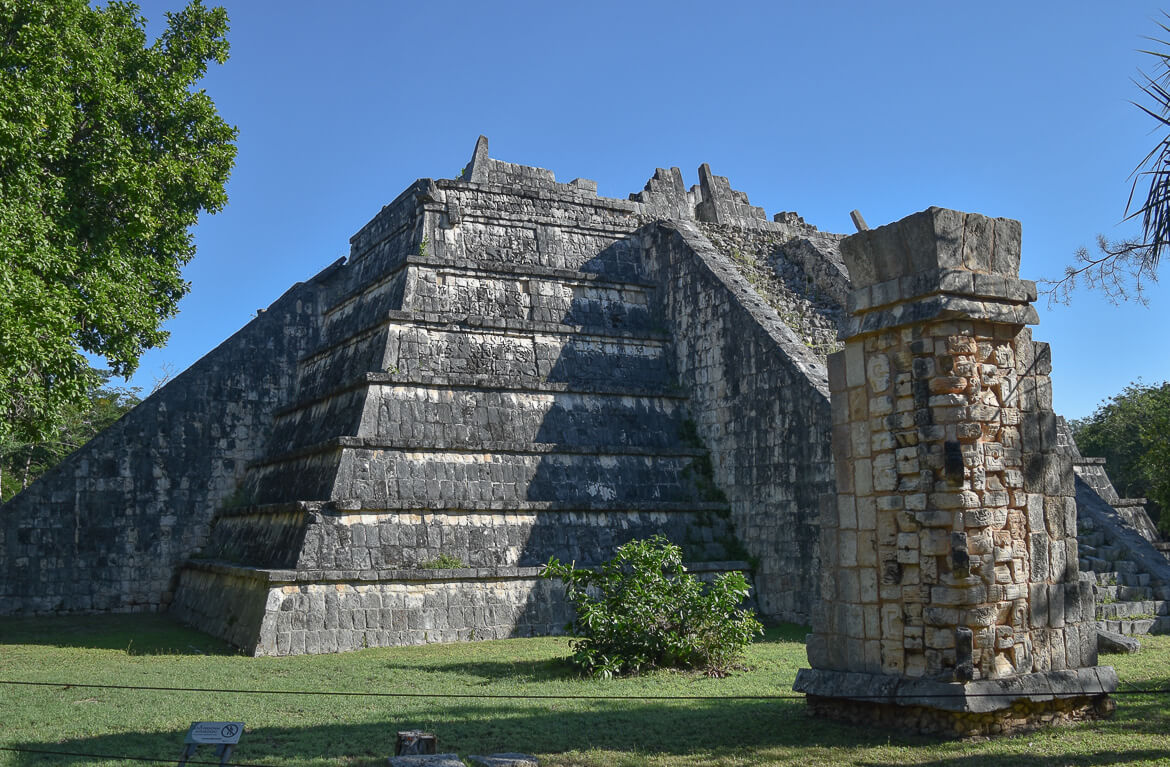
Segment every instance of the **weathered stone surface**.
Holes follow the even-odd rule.
[[[1092,617],[1090,585],[1035,597],[1031,582],[1065,582],[1078,576],[1071,480],[1060,457],[1068,442],[1050,416],[1049,351],[1024,331],[1010,339],[984,323],[1030,323],[1034,285],[1013,278],[1019,255],[1019,224],[936,209],[844,241],[784,212],[771,220],[705,165],[689,190],[677,168],[656,170],[643,191],[624,201],[598,197],[593,181],[557,182],[553,172],[494,160],[483,137],[459,180],[421,180],[409,186],[350,239],[350,257],[293,289],[247,326],[0,512],[0,614],[166,609],[256,652],[281,654],[556,630],[566,617],[556,595],[533,597],[531,567],[555,557],[592,565],[632,538],[665,533],[699,566],[740,568],[751,558],[756,604],[768,617],[806,622],[816,609],[818,578],[858,603],[831,617],[851,641],[822,654],[917,677],[965,660],[967,636],[923,626],[925,605],[996,617],[969,619],[972,669],[988,668],[989,652],[1010,666],[1076,667],[1095,652],[1087,632],[1056,641],[1045,632]],[[840,544],[841,574],[823,572],[815,541],[824,529]],[[418,586],[425,605],[381,606],[385,596]],[[867,338],[831,358],[840,328]],[[489,587],[502,595],[493,614],[476,608]],[[940,322],[938,335],[915,337],[911,326],[928,320]],[[834,477],[857,492],[842,505],[832,495]],[[875,258],[854,257],[865,237],[873,241]],[[1030,503],[1044,493],[1065,499],[1063,506]],[[1170,582],[1155,581],[1150,590],[1170,598]],[[841,251],[854,260],[852,289]],[[467,567],[434,572],[437,562]],[[878,608],[898,603],[898,617]]]
[[[468,755],[468,761],[476,767],[540,767],[537,759],[529,755],[518,753],[497,753],[485,756],[475,755]]]
[[[1140,649],[1140,641],[1132,637],[1102,629],[1097,629],[1097,650],[1102,653],[1125,654],[1137,653]]]
[[[298,360],[319,335],[323,287],[335,270],[331,268],[306,283],[299,283],[228,340],[12,500],[0,511],[0,614],[156,611],[168,605],[176,569],[203,545],[217,507],[231,501],[250,461],[259,457],[272,430],[273,413],[290,398]]]
[[[821,518],[821,565],[832,573],[821,578],[823,609],[814,612],[815,669],[802,671],[795,688],[807,693],[813,710],[834,717],[887,719],[928,731],[967,726],[994,730],[1029,712],[1032,704],[1054,701],[1066,687],[1078,696],[1069,718],[1092,715],[1117,684],[1111,670],[1097,669],[1091,589],[1078,573],[1073,472],[1051,409],[1049,367],[1019,363],[1049,356],[1023,326],[1033,318],[1028,289],[1016,280],[1019,229],[981,216],[933,209],[845,239],[841,248],[860,295],[840,335],[846,347],[834,356],[833,399],[849,405],[833,406],[833,455],[852,470],[836,470],[838,510],[874,506],[884,552],[862,559],[857,534],[843,526],[857,517],[829,512]],[[880,664],[851,649],[860,637],[880,648]],[[883,617],[861,631],[856,617],[868,609]],[[876,594],[849,587],[867,578],[883,584]],[[944,713],[996,716],[967,723]],[[1006,239],[999,262],[996,232]],[[1066,718],[1059,706],[1048,711],[1056,720]],[[855,438],[858,429],[872,433],[868,441]]]
[[[388,759],[389,767],[467,767],[456,753],[443,753],[441,754],[415,755],[393,756]]]
[[[817,567],[815,546],[818,505],[832,487],[832,467],[826,435],[831,427],[827,374],[819,358],[781,318],[776,310],[755,294],[728,254],[718,251],[693,222],[659,224],[641,231],[647,274],[664,286],[659,295],[660,306],[673,336],[674,367],[684,390],[690,392],[690,406],[699,436],[710,451],[714,480],[727,495],[732,521],[748,554],[758,561],[754,576],[761,611],[770,615],[809,616],[813,604]]]
[[[370,645],[557,631],[567,618],[561,598],[523,570],[553,557],[597,563],[630,538],[664,534],[681,544],[691,562],[716,565],[747,553],[756,563],[757,603],[768,616],[801,620],[811,611],[816,508],[833,474],[824,435],[830,421],[823,358],[808,345],[831,344],[848,285],[833,235],[823,235],[792,214],[770,222],[724,179],[702,166],[699,185],[687,190],[677,169],[660,170],[631,201],[600,198],[589,180],[560,185],[550,171],[495,161],[483,137],[458,180],[421,180],[410,186],[351,238],[351,256],[291,293],[59,470],[6,507],[0,537],[0,613],[163,608],[259,654],[322,652]],[[774,288],[762,300],[728,256],[749,251]],[[427,567],[438,562],[466,566],[437,572]],[[686,222],[682,229],[654,222],[664,218]]]
[[[838,671],[823,669],[800,669],[794,684],[794,690],[818,697],[851,699],[860,701],[909,707],[914,706],[961,713],[987,713],[1008,709],[1020,701],[1042,702],[1061,697],[1081,697],[1092,698],[1106,695],[1116,690],[1117,678],[1113,668],[1105,667],[1019,675],[1001,679],[992,679],[963,683],[908,678],[896,675]]]

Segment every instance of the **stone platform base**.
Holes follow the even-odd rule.
[[[904,678],[883,675],[804,669],[799,672],[793,689],[806,693],[806,701],[812,715],[868,726],[956,738],[1004,735],[1112,716],[1115,702],[1108,695],[1117,688],[1116,672],[1110,667],[1094,667],[1063,671],[1036,673],[1000,679],[975,681],[963,684]]]
[[[1045,702],[1019,701],[1003,711],[983,713],[962,713],[924,707],[862,702],[809,695],[806,699],[809,710],[813,715],[859,725],[953,738],[966,738],[1016,734],[1044,728],[1110,717],[1114,709],[1114,701],[1107,695],[1089,697],[1059,698]]]
[[[169,612],[181,621],[224,640],[255,656],[344,652],[369,647],[475,640],[562,633],[572,614],[559,583],[539,578],[540,568],[473,568],[445,570],[317,571],[271,570],[208,562],[190,562],[183,571]]]
[[[539,567],[468,568],[444,570],[411,569],[353,570],[274,570],[199,560],[189,562],[182,571],[169,612],[180,621],[225,640],[255,656],[331,653],[375,647],[561,634],[574,615],[560,582],[541,578]],[[688,565],[688,570],[705,579],[730,570],[747,570],[746,562],[713,562]]]

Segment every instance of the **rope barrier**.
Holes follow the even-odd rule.
[[[19,753],[76,757],[91,759],[107,759],[129,761],[135,761],[172,765],[176,762],[176,758],[141,757],[125,755],[104,754],[24,748],[8,746],[0,746],[0,751],[5,751]],[[230,767],[279,767],[276,765],[239,762],[229,762]],[[188,759],[186,765],[220,765],[219,761],[198,760]]]
[[[806,697],[802,694],[764,695],[640,695],[510,694],[409,692],[317,690],[283,690],[237,689],[104,684],[11,680],[0,680],[0,685],[90,689],[233,694],[405,698],[512,700],[653,700],[660,701],[801,700]],[[882,695],[850,695],[845,697],[855,700],[895,700],[899,697],[920,700],[925,697],[936,698],[957,698],[1002,697],[1016,695],[1050,695],[1054,697],[1073,697],[1095,694],[1082,691],[1058,692],[1050,690],[1030,693],[1015,691],[972,693],[915,694],[898,696]],[[1156,689],[1136,689],[1118,690],[1109,694],[1114,696],[1133,695],[1170,695],[1170,688]]]

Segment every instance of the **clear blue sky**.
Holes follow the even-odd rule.
[[[1138,52],[1160,15],[1154,2],[728,2],[316,2],[229,0],[231,59],[203,81],[225,119],[239,127],[239,153],[224,212],[203,218],[195,230],[198,253],[185,272],[193,287],[172,322],[169,346],[147,354],[131,383],[147,390],[166,367],[178,373],[222,341],[287,289],[348,252],[348,237],[417,177],[453,177],[467,162],[478,134],[490,136],[492,157],[553,169],[559,179],[594,178],[602,195],[620,197],[640,190],[656,167],[680,166],[689,185],[704,161],[769,213],[793,209],[825,231],[853,232],[848,213],[857,207],[873,227],[933,205],[1020,219],[1023,224],[1023,278],[1058,277],[1078,246],[1091,244],[1099,231],[1114,237],[1136,231],[1121,221],[1129,189],[1128,174],[1157,140],[1151,121],[1128,102],[1139,94],[1130,79],[1151,62]],[[1102,296],[1080,290],[1069,307],[1041,305],[1035,337],[1053,344],[1056,411],[1079,418],[1137,377],[1151,383],[1170,378],[1170,262],[1162,285],[1151,286],[1148,305],[1110,305]],[[164,11],[180,9],[180,0],[147,0],[141,7],[156,34]]]

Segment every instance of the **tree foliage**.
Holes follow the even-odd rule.
[[[88,391],[81,403],[70,403],[65,409],[53,436],[37,441],[22,441],[11,435],[0,435],[0,502],[6,501],[124,415],[140,401],[138,388],[110,386],[111,371],[97,370],[92,372],[100,383]]]
[[[1170,246],[1170,42],[1156,37],[1146,37],[1158,48],[1140,51],[1153,59],[1152,75],[1139,70],[1137,84],[1144,102],[1134,102],[1135,106],[1154,121],[1159,141],[1130,174],[1133,181],[1125,212],[1125,220],[1141,219],[1141,236],[1114,240],[1098,234],[1095,252],[1083,247],[1075,252],[1076,264],[1066,267],[1063,279],[1050,283],[1048,292],[1059,300],[1067,301],[1080,280],[1092,289],[1099,289],[1113,302],[1131,299],[1144,303],[1144,284],[1157,281],[1157,270],[1162,255]],[[1157,22],[1161,32],[1170,35],[1170,26],[1165,22]]]
[[[52,437],[57,426],[102,383],[81,352],[103,357],[114,375],[129,376],[144,350],[164,344],[167,336],[160,323],[176,313],[178,300],[189,290],[180,269],[195,253],[189,229],[201,211],[216,212],[227,202],[224,188],[234,161],[236,129],[221,120],[210,97],[196,86],[210,62],[224,63],[228,54],[226,14],[222,8],[208,9],[196,0],[179,13],[167,14],[167,27],[158,39],[148,44],[144,20],[134,4],[115,0],[95,9],[84,0],[0,0],[0,439],[28,444]]]
[[[1144,385],[1140,381],[1132,383],[1122,392],[1100,405],[1090,417],[1070,423],[1077,445],[1083,455],[1104,457],[1111,480],[1122,497],[1147,497],[1151,502],[1149,512],[1157,519],[1161,532],[1170,533],[1170,470],[1170,382],[1154,385]]]
[[[595,570],[582,569],[551,558],[542,575],[565,582],[567,597],[576,609],[576,618],[569,628],[574,637],[572,661],[591,675],[604,677],[666,667],[702,669],[711,675],[724,676],[741,657],[754,636],[763,629],[751,611],[739,608],[750,592],[746,578],[739,572],[724,573],[707,587],[685,569],[680,548],[659,535],[649,539],[631,541],[619,547],[614,557]]]

